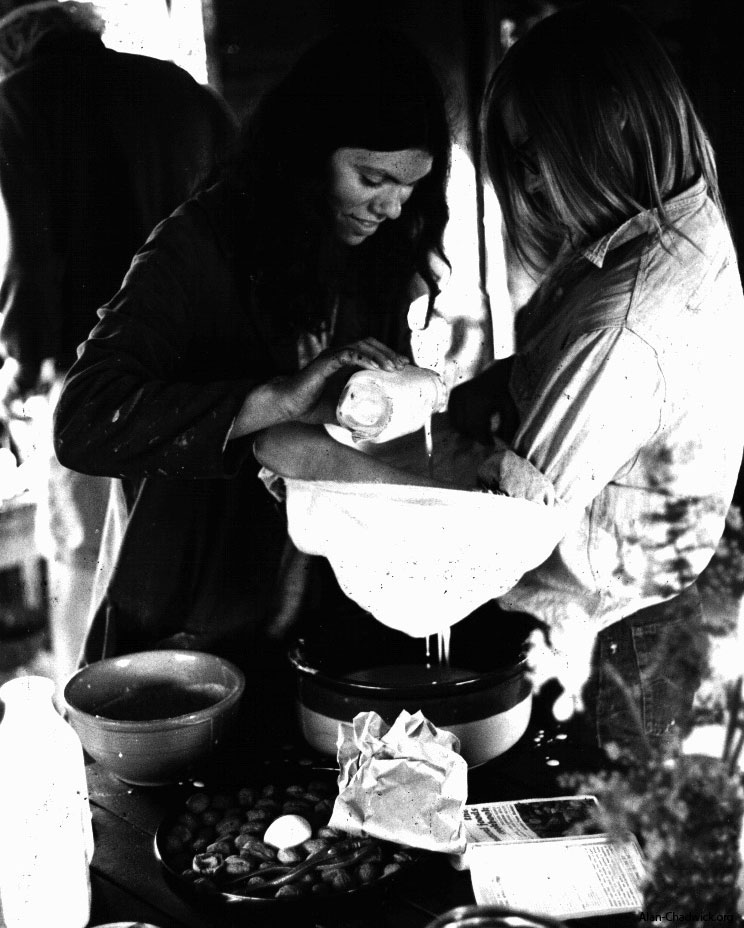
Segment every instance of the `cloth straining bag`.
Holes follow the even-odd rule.
[[[564,516],[560,508],[488,493],[398,485],[346,483],[285,479],[289,534],[298,550],[327,557],[344,592],[386,626],[419,638],[444,630],[471,613],[475,608],[512,588],[524,572],[544,562],[563,534]]]

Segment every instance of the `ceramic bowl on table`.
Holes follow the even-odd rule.
[[[68,718],[88,754],[124,781],[135,785],[156,786],[178,781],[210,756],[228,733],[236,715],[245,686],[245,676],[234,664],[217,656],[200,652],[176,650],[159,650],[135,653],[92,663],[72,676],[63,690]]]
[[[566,928],[563,922],[550,917],[495,905],[463,905],[455,908],[441,915],[429,924],[426,928]]]
[[[150,923],[126,921],[119,921],[117,922],[113,922],[92,926],[90,928],[158,928],[158,926],[153,925]]]
[[[298,714],[302,734],[311,747],[324,754],[335,756],[340,722],[351,722],[358,713],[375,710],[390,726],[404,709],[412,713],[419,711],[437,727],[450,731],[459,738],[462,755],[470,767],[478,766],[500,755],[513,746],[525,732],[531,715],[532,695],[524,655],[519,655],[497,667],[481,670],[456,667],[430,667],[421,662],[384,663],[376,662],[360,667],[334,665],[300,641],[291,649],[290,658],[296,673]]]

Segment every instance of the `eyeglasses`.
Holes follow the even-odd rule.
[[[536,175],[540,173],[540,168],[537,158],[533,152],[532,137],[528,137],[518,145],[512,146],[512,151],[516,159],[523,168],[531,174]]]

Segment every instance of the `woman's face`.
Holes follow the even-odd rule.
[[[329,203],[334,232],[339,239],[349,245],[358,245],[375,233],[383,221],[397,219],[418,182],[429,174],[432,168],[432,157],[424,150],[410,149],[394,152],[383,152],[354,148],[341,148],[334,152],[330,160]]]
[[[541,174],[539,163],[535,149],[526,126],[516,105],[511,97],[507,97],[504,101],[501,110],[501,118],[513,153],[521,166],[523,174],[524,191],[530,195],[545,193],[544,179]]]

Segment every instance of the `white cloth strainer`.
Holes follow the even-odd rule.
[[[524,573],[546,560],[563,533],[565,514],[561,508],[487,493],[396,485],[343,483],[286,479],[288,530],[296,547],[307,553],[327,557],[344,592],[386,626],[418,638],[449,628],[485,602],[508,591]]]

